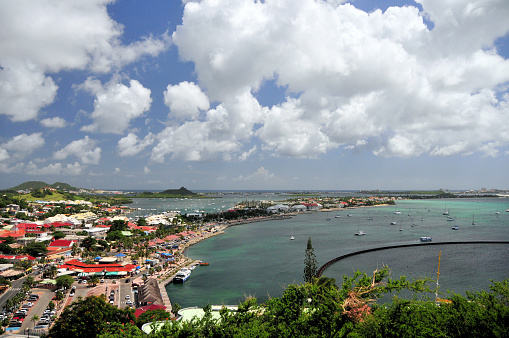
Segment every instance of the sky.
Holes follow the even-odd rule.
[[[191,190],[248,190],[458,189],[509,188],[509,0],[386,0],[382,1],[302,0],[84,0],[0,0],[0,190],[28,181],[63,182],[82,188],[161,190],[185,187]]]

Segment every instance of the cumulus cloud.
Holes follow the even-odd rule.
[[[334,149],[351,149],[360,145],[380,156],[412,157],[427,153],[436,157],[482,152],[489,156],[498,156],[497,148],[509,145],[509,136],[503,123],[509,111],[507,89],[504,85],[509,81],[509,61],[498,55],[494,41],[509,32],[509,2],[500,0],[480,1],[443,1],[417,0],[423,7],[422,13],[414,6],[390,7],[384,12],[378,10],[368,13],[340,1],[285,0],[276,2],[218,0],[186,3],[182,25],[178,26],[172,37],[182,59],[194,63],[199,85],[210,100],[219,102],[217,107],[204,113],[203,120],[198,121],[197,99],[190,103],[185,117],[194,120],[168,128],[157,136],[158,142],[152,152],[152,160],[162,162],[165,155],[186,160],[202,160],[214,155],[231,158],[221,150],[237,153],[253,137],[260,139],[261,149],[276,156],[314,158]],[[286,100],[265,108],[251,95],[260,90],[269,79],[286,91]],[[216,146],[226,141],[226,148],[207,149],[206,141]],[[211,133],[209,127],[220,121],[219,133]],[[189,134],[191,126],[204,133],[199,137]],[[235,102],[246,104],[255,109],[243,109]],[[431,21],[433,28],[426,26]]]
[[[133,156],[141,152],[146,148],[151,145],[154,141],[154,137],[152,133],[149,133],[144,139],[140,140],[137,135],[133,134],[134,133],[129,133],[128,135],[120,139],[118,143],[117,147],[119,154],[119,156],[123,157],[128,156]]]
[[[149,167],[145,166],[144,165],[144,170],[143,170],[145,175],[149,174],[151,171]]]
[[[47,118],[40,121],[40,122],[44,127],[51,128],[62,128],[66,126],[66,122],[65,119],[58,117],[54,117],[52,118]]]
[[[53,102],[57,91],[58,87],[50,77],[46,76],[33,64],[29,61],[22,62],[16,61],[11,62],[2,60],[0,55],[0,114],[7,115],[14,122],[20,122],[30,120],[36,118],[39,110]],[[2,45],[0,42],[0,50]]]
[[[1,147],[4,151],[3,156],[5,159],[9,157],[17,158],[17,159],[26,157],[45,144],[45,142],[41,132],[28,135],[23,133],[12,138],[12,139],[1,145]],[[10,152],[10,155],[5,152],[6,151]]]
[[[254,134],[254,126],[262,118],[264,110],[249,91],[245,91],[233,97],[229,98],[213,109],[209,109],[204,115],[203,120],[196,120],[186,121],[182,124],[170,125],[160,133],[156,135],[157,143],[151,154],[151,161],[163,163],[166,155],[170,155],[172,160],[199,161],[213,160],[219,158],[228,161],[232,160],[232,156],[243,157],[239,153],[242,149],[242,142],[249,140]]]
[[[29,175],[35,175],[33,176],[44,175],[59,175],[61,172],[62,168],[62,164],[60,163],[56,163],[47,165],[46,167],[38,168],[36,164],[31,161],[27,165],[25,169],[25,173]]]
[[[95,72],[108,72],[135,61],[144,55],[156,56],[170,46],[170,38],[165,35],[155,38],[151,36],[124,46],[121,40],[123,26],[110,18],[107,7],[115,0],[93,0],[87,1],[71,0],[57,3],[51,0],[45,0],[34,2],[27,0],[3,1],[0,13],[0,22],[2,22],[2,39],[0,43],[0,114],[8,115],[12,121],[25,121],[36,118],[38,111],[54,101],[58,87],[47,73],[56,73],[62,70],[89,69]]]
[[[184,81],[176,85],[168,85],[167,89],[164,93],[164,104],[170,108],[171,116],[177,119],[197,119],[199,116],[201,111],[208,110],[210,106],[208,98],[201,90],[199,86],[191,82]]]
[[[90,125],[82,127],[82,131],[109,133],[121,134],[128,127],[131,120],[143,115],[143,113],[149,110],[152,100],[150,96],[151,91],[143,86],[136,80],[129,80],[130,87],[113,80],[104,86],[97,79],[88,78],[80,87],[96,96],[94,103],[94,110],[90,117],[95,121]]]
[[[259,167],[256,171],[245,177],[241,175],[234,179],[234,181],[268,181],[274,179],[276,176],[268,170],[263,167]]]
[[[78,140],[73,141],[63,148],[54,153],[54,158],[58,160],[63,160],[70,156],[75,156],[80,160],[82,164],[98,164],[101,156],[101,148],[96,146],[96,141],[91,139],[86,135],[85,138]]]

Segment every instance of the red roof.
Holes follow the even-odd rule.
[[[52,242],[47,246],[52,247],[71,247],[73,244],[74,243],[78,241],[72,240],[68,240],[60,239]]]
[[[110,264],[87,264],[75,259],[63,263],[59,268],[65,268],[70,270],[74,270],[79,269],[84,271],[82,272],[99,272],[103,271],[112,272],[117,272],[124,271],[129,272],[133,271],[136,267],[136,265],[130,264],[123,265],[118,263]]]
[[[166,308],[166,306],[160,305],[156,305],[152,304],[152,305],[143,306],[137,309],[136,310],[134,313],[135,317],[137,318],[142,314],[147,311],[152,310],[162,309],[165,310]],[[170,316],[170,314],[167,315],[169,316],[168,319]]]

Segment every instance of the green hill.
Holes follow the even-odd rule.
[[[77,188],[70,185],[66,183],[58,182],[51,184],[41,181],[28,181],[21,184],[11,188],[7,189],[8,190],[15,190],[13,191],[22,190],[32,190],[41,189],[47,187],[56,188],[54,189],[61,190],[77,190]]]
[[[194,197],[201,196],[183,187],[179,188],[181,189],[170,189],[160,192],[144,192],[139,194],[133,197],[140,198],[162,198],[183,197]]]

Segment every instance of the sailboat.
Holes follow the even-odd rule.
[[[472,219],[472,225],[475,225],[474,214],[473,212]]]
[[[294,240],[295,238],[293,234],[293,230],[292,229],[292,234],[290,238],[290,240]]]

